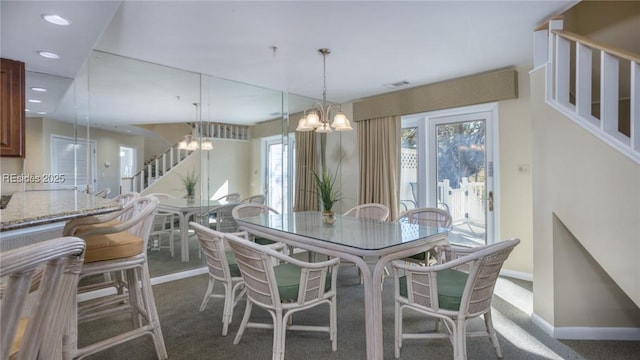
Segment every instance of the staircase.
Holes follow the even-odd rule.
[[[190,157],[195,152],[192,150],[179,149],[179,144],[174,144],[171,148],[149,160],[141,170],[131,177],[121,179],[122,183],[122,192],[142,192],[155,182],[168,173],[179,164]]]
[[[180,143],[177,143],[163,153],[155,156],[145,163],[142,169],[133,176],[121,179],[122,188],[121,192],[142,192],[172,170],[179,164],[189,158],[196,150],[184,149],[180,149]],[[249,141],[250,137],[250,130],[248,126],[222,123],[211,123],[209,122],[200,124],[196,123],[186,123],[192,130],[192,137],[202,137],[202,139],[220,139],[238,141]]]
[[[547,103],[599,138],[640,165],[640,55],[621,49],[617,49],[574,33],[563,31],[563,18],[552,18],[546,28],[537,29],[534,34],[534,68],[547,63],[549,67],[547,74]],[[594,62],[599,62],[599,67],[594,67]]]
[[[537,69],[546,69],[544,84],[546,88],[542,101],[557,113],[553,114],[536,100],[537,94],[532,93],[534,148],[534,191],[537,195],[534,202],[534,237],[540,241],[534,257],[540,257],[539,265],[547,265],[555,260],[554,268],[575,263],[574,253],[556,253],[563,240],[558,235],[551,219],[557,219],[596,264],[636,306],[640,308],[640,264],[637,259],[640,252],[640,136],[640,55],[612,47],[577,34],[563,30],[563,18],[550,19],[547,25],[534,31],[534,69],[532,79],[532,89],[541,89],[537,85]],[[559,279],[565,276],[572,279],[574,284],[582,280],[583,273],[556,275],[552,280],[541,270],[539,276],[540,284],[549,279],[556,294],[569,284]],[[562,324],[562,310],[564,305],[556,305],[555,321]],[[610,304],[611,308],[624,308],[624,299]],[[589,285],[579,284],[575,289],[588,291]]]

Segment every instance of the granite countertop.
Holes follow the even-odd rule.
[[[6,207],[0,211],[0,231],[12,230],[27,227],[68,220],[73,218],[110,212],[120,210],[123,206],[115,201],[72,190],[55,190],[53,191],[27,191],[14,193]]]

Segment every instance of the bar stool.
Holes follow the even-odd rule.
[[[145,196],[132,200],[130,218],[113,226],[98,226],[79,235],[87,243],[83,267],[80,274],[81,279],[92,275],[113,272],[122,272],[125,279],[117,279],[119,286],[125,291],[99,297],[95,299],[75,303],[75,308],[72,314],[70,327],[71,331],[64,345],[65,358],[80,358],[147,334],[152,337],[158,359],[167,359],[167,354],[151,286],[146,249],[152,223],[158,203],[157,197]],[[133,329],[112,337],[81,348],[77,348],[77,323],[97,320],[125,312],[131,316]],[[113,286],[112,282],[103,281],[97,284],[86,285],[88,289],[94,290]],[[78,293],[87,290],[80,286]]]

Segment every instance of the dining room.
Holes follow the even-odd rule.
[[[414,208],[439,208],[453,217],[446,237],[450,243],[475,247],[487,247],[511,238],[521,239],[501,267],[493,303],[497,339],[505,358],[598,358],[596,353],[619,349],[628,356],[637,353],[638,300],[627,274],[635,273],[635,262],[624,261],[624,271],[591,241],[596,228],[586,205],[572,210],[567,194],[591,193],[603,178],[595,175],[571,183],[549,178],[552,169],[570,173],[585,159],[563,162],[544,152],[545,133],[538,124],[560,116],[546,114],[542,69],[531,67],[530,58],[503,66],[488,66],[472,71],[353,96],[345,95],[346,58],[363,63],[383,55],[367,53],[364,59],[328,40],[293,54],[287,46],[267,44],[237,64],[253,59],[286,82],[277,86],[230,76],[215,76],[195,65],[186,69],[175,63],[122,50],[134,36],[121,39],[121,31],[131,30],[128,16],[168,16],[173,11],[186,11],[196,19],[197,2],[179,9],[170,1],[145,14],[144,4],[126,1],[119,5],[100,3],[104,14],[111,14],[74,75],[55,75],[27,68],[25,99],[35,99],[39,85],[61,90],[56,107],[44,115],[39,103],[28,103],[24,124],[25,157],[2,157],[2,195],[71,190],[89,194],[110,189],[109,199],[128,192],[168,195],[169,199],[159,200],[157,219],[164,217],[160,230],[150,232],[146,255],[169,358],[203,358],[215,351],[217,358],[268,357],[273,347],[271,332],[247,329],[239,345],[233,345],[247,300],[235,306],[228,336],[219,335],[224,303],[212,299],[204,312],[197,312],[208,282],[207,258],[189,221],[212,225],[214,231],[222,196],[236,192],[243,199],[260,194],[283,224],[301,221],[286,217],[312,211],[321,222],[323,201],[318,195],[313,171],[328,173],[341,197],[332,207],[337,224],[320,227],[334,234],[291,236],[287,243],[286,228],[264,230],[241,220],[226,232],[249,230],[254,235],[291,245],[294,259],[307,262],[309,252],[342,258],[337,277],[337,352],[324,335],[287,334],[286,358],[395,358],[395,285],[391,262],[412,252],[425,253],[424,236],[386,245],[350,243],[358,238],[355,229],[333,239],[346,211],[360,204],[382,203],[390,210],[385,226],[399,226],[395,221]],[[616,203],[628,193],[616,186],[612,195],[592,194],[599,204],[625,214],[613,229],[616,241],[636,236],[636,221],[620,221],[637,215],[635,202]],[[94,355],[89,358],[155,358],[151,342],[143,338]],[[401,358],[416,358],[432,347],[436,358],[452,358],[456,347],[445,341],[404,341]],[[637,173],[637,165],[621,161],[605,147],[596,153],[612,157],[597,162],[611,174],[623,174],[624,184]],[[496,355],[491,341],[471,339],[468,344],[469,358],[490,358]],[[63,175],[65,183],[4,181],[11,174]],[[540,5],[530,9],[537,17],[526,30],[528,40],[533,29],[561,10]],[[88,326],[81,329],[91,340],[110,327],[119,328],[117,321],[105,326]],[[289,78],[283,71],[305,63],[304,76]],[[566,28],[582,22],[580,9],[567,15]],[[51,224],[40,236],[60,234],[65,224]],[[332,4],[355,17],[361,10],[351,4]],[[579,299],[593,285],[598,298],[587,303]],[[326,319],[325,308],[319,307],[303,317]],[[3,22],[11,7],[18,8],[19,1],[3,2]],[[241,11],[225,1],[218,15]],[[405,328],[419,331],[422,325],[405,318]],[[143,31],[173,37],[154,25]],[[306,241],[307,237],[339,245],[328,247]],[[289,23],[274,15],[270,29]],[[490,4],[520,13],[512,4]],[[385,258],[384,246],[400,251]],[[293,10],[281,4],[272,4],[286,14]],[[213,2],[201,2],[202,9],[212,10]],[[3,242],[15,234],[2,231]],[[343,36],[354,45],[359,37]],[[317,114],[319,127],[308,126],[314,119]],[[3,45],[3,57],[10,52],[9,45]],[[5,202],[12,207],[19,196]],[[37,9],[30,12],[43,22]],[[215,62],[210,55],[202,64]],[[139,44],[161,44],[158,40]]]

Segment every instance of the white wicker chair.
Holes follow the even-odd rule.
[[[111,192],[111,188],[107,187],[103,189],[92,194],[94,195],[94,196],[103,198],[107,198],[107,197]]]
[[[495,349],[497,356],[503,358],[491,317],[491,305],[494,287],[503,264],[520,239],[510,239],[485,247],[464,250],[464,256],[457,256],[455,248],[445,248],[447,255],[444,263],[431,266],[422,266],[402,261],[392,261],[395,284],[395,357],[399,358],[403,339],[448,338],[453,346],[454,359],[459,360],[466,359],[466,336],[488,336]],[[444,332],[418,333],[403,333],[403,313],[404,309],[411,309],[436,319],[436,329],[441,330],[440,321],[444,326]],[[477,332],[467,332],[467,321],[478,316],[484,316],[485,330]]]
[[[92,275],[110,272],[123,272],[127,281],[115,280],[121,283],[117,286],[127,290],[113,295],[107,295],[94,299],[75,304],[77,309],[72,314],[72,325],[74,329],[66,345],[70,357],[83,357],[144,335],[152,336],[158,359],[167,359],[167,354],[153,295],[147,261],[147,244],[154,216],[159,200],[151,196],[143,196],[131,202],[133,208],[130,218],[114,226],[100,227],[84,232],[80,235],[87,243],[84,262],[80,275],[81,279]],[[131,317],[134,328],[123,333],[77,349],[77,323],[96,320],[126,312]],[[79,287],[78,292],[114,286],[109,281]]]
[[[245,203],[238,205],[232,209],[232,215],[234,219],[246,217],[256,216],[260,214],[278,214],[278,211],[266,205],[257,203]]]
[[[414,208],[401,213],[395,221],[396,222],[405,222],[435,227],[446,228],[451,228],[452,224],[452,217],[448,211],[438,208],[427,207],[425,208]],[[436,262],[438,260],[433,257],[435,249],[434,251],[420,253],[405,259],[407,261],[414,262],[423,265]]]
[[[62,358],[62,337],[67,331],[68,322],[77,287],[79,270],[82,265],[85,244],[83,240],[75,237],[62,237],[0,252],[0,282],[2,286],[0,294],[2,301],[0,307],[0,332],[1,336],[0,351],[0,359],[47,359]]]
[[[266,328],[273,328],[274,333],[273,346],[273,359],[284,359],[286,330],[320,331],[329,333],[333,351],[337,351],[337,331],[336,286],[339,258],[333,258],[326,261],[314,263],[309,263],[290,257],[270,248],[230,234],[224,235],[233,251],[245,284],[247,299],[245,311],[239,330],[234,340],[234,344],[238,344],[247,327]],[[290,323],[291,317],[294,313],[314,307],[321,304],[329,304],[329,326],[294,325]],[[272,316],[273,324],[257,323],[249,322],[251,311],[254,304],[268,311]],[[274,265],[274,259],[283,262],[279,265]],[[285,282],[287,278],[295,281]]]
[[[230,193],[216,199],[214,200],[224,203],[239,202],[241,198],[241,194],[239,193]]]
[[[110,200],[118,202],[123,206],[122,210],[105,214],[95,215],[77,218],[66,223],[63,232],[63,236],[78,236],[75,235],[97,226],[111,226],[126,220],[130,215],[131,206],[127,207],[128,204],[139,197],[139,193],[135,192],[130,192],[119,195]]]
[[[244,293],[242,278],[237,264],[230,249],[227,249],[224,233],[219,232],[191,221],[190,226],[195,232],[199,240],[202,251],[205,255],[207,263],[209,275],[208,286],[199,310],[200,312],[204,311],[210,298],[224,298],[224,305],[222,319],[223,324],[222,335],[226,336],[228,332],[228,327],[232,320],[233,310],[238,300]],[[213,292],[216,280],[224,285],[224,294],[218,294]],[[247,238],[248,234],[244,232],[233,234]]]
[[[176,230],[174,225],[175,221],[175,215],[174,213],[157,209],[156,212],[150,235],[149,244],[149,250],[159,251],[164,248],[170,250],[171,257],[174,257],[175,250],[174,247],[174,234]],[[153,193],[146,196],[153,196],[160,200],[165,199],[171,199],[176,197],[163,193]],[[163,235],[167,235],[168,241],[168,245],[163,247],[162,243]]]
[[[246,203],[236,206],[232,211],[232,215],[235,220],[239,218],[257,216],[261,214],[279,214],[278,211],[268,206],[263,204],[253,203]],[[263,245],[267,245],[275,243],[274,241],[268,239],[256,237],[250,234],[250,238],[257,243]],[[289,245],[289,254],[293,254],[293,248]]]
[[[389,208],[385,205],[377,203],[366,203],[368,204],[363,204],[353,207],[343,214],[345,216],[350,216],[380,221],[387,221],[389,216],[390,212]],[[360,284],[365,283],[359,268],[358,273],[360,280]],[[384,271],[386,276],[388,276],[390,271],[385,267]],[[383,280],[384,283],[384,277]]]
[[[390,212],[389,208],[385,205],[376,203],[369,203],[356,206],[347,211],[342,215],[349,216],[354,216],[354,217],[371,219],[381,221],[387,221],[389,216]]]
[[[266,199],[265,195],[261,194],[256,194],[241,200],[240,202],[243,203],[248,203],[265,204]]]

